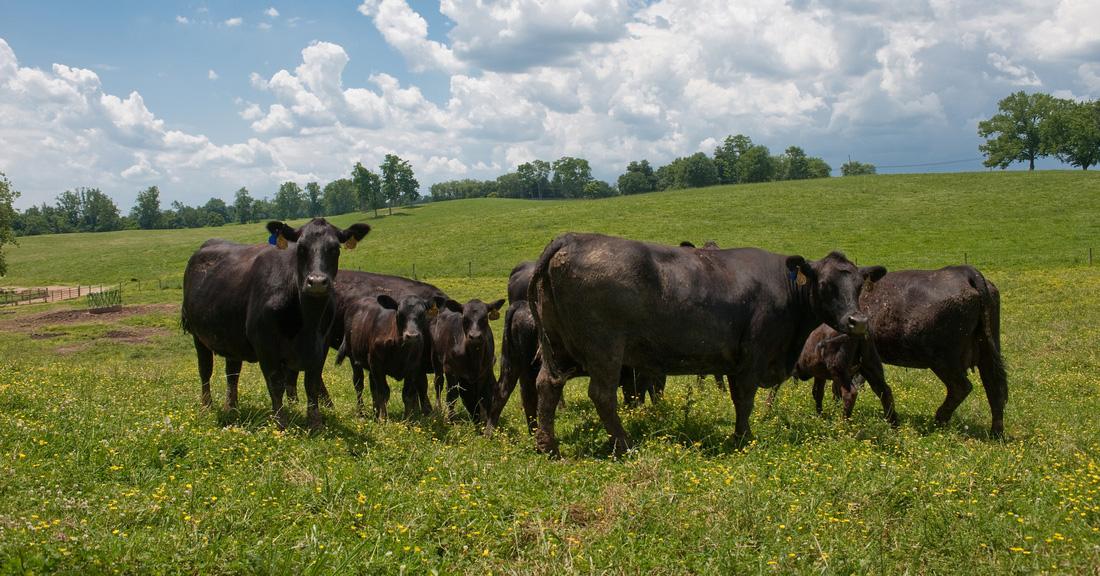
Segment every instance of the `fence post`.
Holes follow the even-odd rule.
[[[471,277],[472,279],[472,261],[469,261],[468,264],[468,277]]]
[[[416,264],[414,263],[412,264],[412,268],[413,276],[414,280],[418,280],[418,279],[416,271]]]
[[[1091,246],[1089,249],[1089,266],[1093,266],[1093,249]]]
[[[964,264],[968,264],[968,256],[967,252],[964,251]]]

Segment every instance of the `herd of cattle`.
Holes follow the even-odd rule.
[[[630,447],[617,411],[618,388],[629,405],[660,396],[668,375],[710,374],[727,383],[736,414],[735,435],[746,436],[757,388],[775,388],[787,378],[814,379],[813,396],[820,412],[826,379],[850,415],[861,380],[867,382],[880,399],[886,420],[897,423],[892,393],[884,378],[883,363],[932,370],[946,386],[947,396],[935,415],[944,424],[973,388],[967,371],[978,368],[992,414],[991,435],[1001,437],[1008,385],[1000,351],[998,290],[972,266],[887,273],[882,266],[858,267],[837,251],[815,261],[748,248],[668,246],[594,234],[566,233],[551,241],[536,262],[519,263],[509,276],[499,377],[494,375],[495,345],[489,322],[500,317],[505,300],[456,302],[433,285],[401,277],[338,269],[340,246],[351,249],[371,230],[365,223],[340,229],[318,217],[297,229],[277,221],[266,225],[277,245],[244,245],[209,239],[189,259],[184,278],[181,326],[194,337],[204,405],[210,406],[214,354],[226,358],[226,409],[237,408],[237,381],[243,361],[260,363],[278,426],[287,426],[283,397],[296,398],[298,372],[304,372],[308,425],[321,426],[320,403],[331,403],[321,375],[329,348],[337,350],[336,363],[350,360],[360,414],[366,370],[375,416],[385,419],[390,391],[387,378],[401,381],[405,416],[432,411],[427,374],[433,374],[437,408],[448,417],[459,398],[472,418],[491,433],[518,381],[525,416],[540,451],[557,452],[554,422],[565,382],[574,376],[589,376],[589,396],[611,438],[614,453]]]

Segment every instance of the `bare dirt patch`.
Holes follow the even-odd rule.
[[[132,316],[159,312],[166,313],[179,313],[179,304],[151,304],[149,305],[125,306],[118,309],[94,314],[86,309],[66,309],[40,313],[17,318],[0,320],[0,331],[13,331],[29,333],[49,333],[43,327],[70,324],[111,324],[118,320]]]

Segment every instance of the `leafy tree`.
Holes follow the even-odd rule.
[[[496,179],[496,186],[494,191],[497,196],[507,198],[522,198],[526,196],[528,186],[521,174],[517,171],[504,174],[500,176]]]
[[[719,183],[726,184],[738,183],[743,181],[738,173],[738,162],[741,156],[750,150],[753,146],[751,138],[742,134],[738,134],[734,136],[727,136],[723,142],[714,152],[714,161],[718,173]]]
[[[584,159],[565,156],[553,162],[552,167],[554,172],[551,183],[552,189],[557,196],[565,198],[577,198],[582,197],[585,185],[592,180],[591,171],[588,161]]]
[[[322,198],[322,203],[324,207],[324,212],[329,215],[336,215],[343,214],[355,211],[357,206],[357,200],[355,184],[350,179],[342,178],[328,183],[324,188]]]
[[[317,182],[308,182],[305,188],[307,211],[307,216],[312,218],[321,216],[323,212],[322,194],[320,186]]]
[[[999,112],[989,119],[978,123],[978,135],[986,139],[986,143],[979,145],[979,150],[987,157],[982,163],[988,167],[998,167],[1004,169],[1014,162],[1029,162],[1029,170],[1034,170],[1035,158],[1048,155],[1042,136],[1043,126],[1056,106],[1055,99],[1048,94],[1040,93],[1029,94],[1019,91],[1001,100],[998,104]]]
[[[420,197],[419,187],[421,186],[415,177],[411,165],[407,161],[403,161],[403,167],[399,170],[397,180],[397,186],[400,193],[401,201],[408,205],[415,203]]]
[[[818,157],[807,157],[807,178],[827,178],[831,176],[831,166],[822,159]]]
[[[737,173],[739,183],[767,182],[775,179],[775,163],[767,147],[762,145],[755,145],[743,152],[739,153],[735,168]]]
[[[93,232],[109,231],[121,229],[121,221],[119,215],[119,210],[111,198],[96,188],[89,189],[81,188],[77,191],[80,202],[80,221],[78,229],[82,231]]]
[[[82,218],[81,213],[81,208],[82,202],[78,192],[66,190],[56,198],[56,207],[63,227],[62,232],[71,232],[79,230]]]
[[[413,171],[409,162],[393,154],[387,154],[382,165],[380,165],[382,195],[386,200],[389,207],[389,213],[392,214],[392,208],[402,199],[409,201],[415,201],[419,196],[419,184],[413,175]]]
[[[841,166],[841,171],[843,176],[848,176],[871,175],[876,174],[876,167],[872,164],[849,160],[850,161]]]
[[[550,176],[552,169],[551,163],[543,160],[535,160],[519,165],[516,171],[526,186],[528,193],[525,197],[542,199],[544,191],[548,190],[550,185]]]
[[[593,199],[610,197],[616,195],[615,189],[609,184],[601,180],[592,180],[586,183],[581,197],[589,199]]]
[[[683,165],[683,170],[682,179],[683,187],[692,188],[710,186],[719,183],[718,171],[714,162],[704,152],[698,152],[687,158]]]
[[[794,146],[789,146],[784,153],[786,165],[785,179],[794,180],[806,179],[810,177],[809,170],[809,163],[808,158],[805,153],[800,147]]]
[[[130,217],[135,221],[141,229],[153,229],[159,227],[161,220],[161,213],[159,197],[159,190],[156,186],[152,186],[147,189],[138,193],[135,206],[131,210]]]
[[[1087,170],[1089,166],[1100,163],[1100,101],[1076,102],[1069,100],[1059,100],[1056,105],[1049,119],[1043,126],[1042,136],[1047,150],[1063,162]]]
[[[363,166],[358,161],[352,171],[352,180],[356,188],[359,205],[359,209],[363,211],[369,210],[373,210],[376,218],[378,209],[382,206],[381,180],[379,176]]]
[[[235,194],[233,207],[236,217],[237,223],[244,224],[253,221],[253,199],[250,195],[246,187],[241,187]]]
[[[229,212],[229,208],[224,201],[218,198],[210,198],[202,208],[207,214],[204,225],[209,226],[221,226],[230,221]]]
[[[269,220],[276,217],[276,209],[274,203],[266,197],[260,199],[254,200],[251,207],[253,221]]]
[[[16,217],[16,213],[13,207],[14,200],[19,197],[20,193],[14,189],[11,183],[3,172],[0,172],[0,276],[6,276],[7,266],[3,248],[4,244],[17,244],[14,234],[13,227]]]
[[[639,161],[633,161],[628,165],[626,173],[619,176],[618,183],[619,192],[624,195],[641,193],[653,191],[657,188],[658,179],[653,169],[647,160],[643,160]]]
[[[292,181],[287,181],[281,185],[274,199],[276,217],[281,220],[293,219],[302,215],[304,203],[303,192],[300,186],[296,183]]]

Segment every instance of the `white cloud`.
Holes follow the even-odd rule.
[[[185,25],[190,23],[190,20],[186,17],[181,15],[177,15],[175,18],[176,22],[180,24],[184,24]]]
[[[1082,64],[1078,67],[1077,72],[1081,83],[1085,85],[1090,94],[1095,96],[1100,95],[1100,63],[1093,62]]]
[[[209,69],[207,75],[209,80],[213,81],[218,79],[219,75],[213,69]]]
[[[257,28],[263,30],[268,30],[272,29],[272,27],[271,23],[267,22],[261,22],[257,24]]]
[[[403,0],[366,0],[357,8],[360,13],[373,19],[375,25],[387,42],[401,53],[415,72],[431,69],[454,73],[462,68],[449,48],[436,41],[428,40],[428,23]]]
[[[990,65],[1001,73],[1000,76],[1011,84],[1018,86],[1041,86],[1042,82],[1038,78],[1034,72],[1025,67],[1013,63],[1009,58],[997,53],[990,53],[988,57]]]
[[[280,14],[278,10],[274,7],[270,7],[263,13],[270,18],[277,18]]]
[[[228,19],[223,22],[224,25],[228,27],[236,27],[240,26],[243,22],[243,18],[239,17],[234,17]]]

